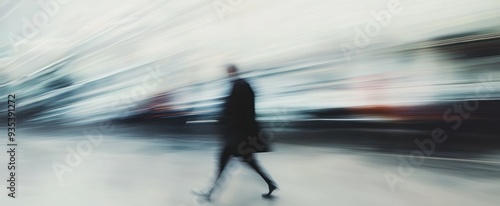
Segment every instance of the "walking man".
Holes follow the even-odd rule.
[[[221,117],[218,119],[222,126],[223,138],[223,146],[220,152],[216,178],[214,184],[208,192],[204,194],[198,194],[209,200],[214,190],[217,186],[220,178],[229,161],[233,157],[239,157],[249,165],[252,169],[258,173],[267,184],[269,189],[267,193],[262,195],[265,198],[269,198],[274,190],[278,188],[276,184],[262,169],[255,157],[255,152],[264,151],[267,149],[267,145],[263,144],[262,141],[256,141],[259,131],[259,127],[255,119],[255,98],[253,90],[247,81],[238,77],[238,70],[236,66],[231,65],[227,67],[227,73],[232,83],[232,88],[229,95],[226,99],[223,108]]]

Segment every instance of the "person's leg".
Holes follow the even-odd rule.
[[[208,195],[211,195],[213,191],[216,187],[218,184],[220,177],[221,179],[222,174],[230,159],[232,155],[231,152],[230,148],[227,144],[222,150],[219,156],[218,168],[217,172],[212,188],[209,190]]]
[[[242,157],[245,162],[249,164],[251,168],[255,170],[264,180],[268,185],[269,189],[269,191],[267,194],[263,194],[263,196],[270,196],[272,192],[276,189],[277,189],[276,183],[272,180],[272,178],[267,175],[263,170],[261,166],[258,162],[253,154],[249,154]]]
[[[216,177],[216,180],[218,180],[221,176],[231,157],[231,155],[230,151],[228,147],[225,147],[221,153],[220,156],[218,165],[218,169]]]

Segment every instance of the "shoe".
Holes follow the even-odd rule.
[[[270,184],[268,185],[269,189],[269,192],[266,194],[262,194],[262,197],[265,198],[270,198],[272,197],[271,193],[272,194],[274,190],[278,189],[278,187],[273,183],[274,184]]]
[[[192,190],[192,192],[193,194],[198,196],[202,198],[208,202],[212,201],[211,200],[211,193],[209,192],[205,192],[196,190]]]

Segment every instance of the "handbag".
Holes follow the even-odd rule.
[[[270,152],[271,150],[271,144],[273,140],[273,134],[272,132],[267,130],[268,129],[260,129],[258,126],[255,130],[248,135],[243,135],[239,142],[236,149],[237,149],[237,155],[242,156],[248,155],[249,154],[265,152]]]

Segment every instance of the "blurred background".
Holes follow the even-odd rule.
[[[334,1],[195,0],[189,1],[172,0],[116,1],[1,0],[0,5],[0,94],[5,102],[8,94],[16,94],[19,141],[22,167],[19,203],[27,205],[35,201],[43,205],[87,205],[100,199],[99,205],[131,205],[146,201],[153,205],[184,205],[203,204],[189,196],[189,188],[203,186],[214,167],[213,156],[217,148],[218,132],[216,118],[230,85],[225,75],[225,64],[236,64],[255,90],[257,120],[274,136],[275,152],[262,154],[262,159],[283,189],[277,200],[261,200],[258,192],[240,199],[242,191],[252,191],[255,176],[237,173],[215,205],[301,205],[315,202],[319,205],[363,205],[367,204],[396,205],[498,205],[500,156],[499,122],[500,108],[500,4],[497,0],[429,1],[404,0]],[[102,146],[94,145],[92,153],[61,182],[53,168],[54,162],[64,163],[68,147],[74,147],[103,122],[113,126],[113,131],[98,133],[104,137]],[[430,140],[435,128],[441,128],[449,138],[443,143],[435,143],[435,152],[422,158],[424,162],[413,166],[412,175],[401,175],[401,157],[411,157],[412,151],[424,151],[416,141]],[[402,177],[395,191],[387,177],[387,171]],[[134,181],[145,169],[150,182]],[[95,179],[102,180],[97,186],[84,183]],[[92,198],[80,198],[76,193],[83,193]],[[7,118],[3,115],[0,121],[4,126]],[[0,107],[0,112],[6,115],[6,107]],[[92,188],[100,188],[99,192],[91,193]],[[130,190],[121,187],[141,188]]]

